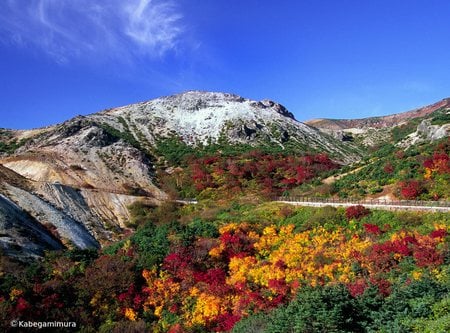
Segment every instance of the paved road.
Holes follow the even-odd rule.
[[[352,203],[350,202],[346,203],[342,202],[332,202],[334,201],[326,202],[304,201],[275,200],[279,202],[300,206],[305,206],[322,207],[326,206],[341,207],[345,207],[354,206],[359,204],[369,208],[375,209],[390,210],[430,211],[435,212],[450,212],[450,207],[442,206],[411,205],[403,204],[389,204],[365,202]]]

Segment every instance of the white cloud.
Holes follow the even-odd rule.
[[[128,61],[134,57],[143,55],[153,57],[159,57],[179,47],[184,30],[182,24],[182,15],[174,2],[166,0],[116,0],[104,1],[82,0],[4,0],[0,6],[0,36],[3,41],[7,41],[24,46],[32,45],[46,52],[59,62],[66,62],[75,58],[106,57]]]
[[[181,15],[176,12],[172,3],[168,2],[155,3],[153,0],[140,0],[130,5],[126,6],[127,16],[126,34],[145,49],[154,51],[165,52],[166,50],[175,48],[178,36],[182,33],[181,27],[177,23],[181,20]]]

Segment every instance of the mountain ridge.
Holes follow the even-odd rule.
[[[428,105],[411,110],[383,116],[377,116],[351,119],[329,118],[317,118],[305,121],[306,124],[324,130],[341,130],[353,128],[362,128],[367,127],[380,128],[388,126],[397,126],[407,119],[412,119],[426,116],[441,108],[450,108],[450,98],[443,98],[441,101]]]

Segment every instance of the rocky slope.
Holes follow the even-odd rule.
[[[42,255],[44,250],[55,250],[63,248],[63,244],[55,237],[45,227],[40,224],[24,210],[15,203],[4,196],[0,194],[0,249],[3,254],[21,259],[26,259],[30,257],[37,257]]]
[[[404,129],[404,128],[414,126],[415,130],[415,134],[411,134],[411,138],[399,144],[404,147],[417,143],[422,140],[436,140],[449,135],[450,128],[447,121],[436,121],[436,119],[447,119],[450,108],[450,98],[446,98],[436,103],[410,111],[386,116],[364,118],[358,119],[315,119],[307,121],[305,123],[339,139],[345,141],[352,141],[356,138],[364,146],[372,146],[392,141],[393,137],[393,130]]]
[[[168,195],[158,188],[154,163],[160,157],[155,154],[155,147],[161,139],[176,137],[190,145],[215,143],[260,145],[268,143],[282,147],[292,145],[311,151],[326,152],[335,159],[344,162],[350,162],[360,158],[352,149],[320,131],[295,120],[292,114],[279,104],[268,100],[254,101],[230,94],[192,91],[181,94],[108,110],[86,116],[79,116],[58,125],[27,131],[0,130],[0,192],[2,199],[0,206],[0,231],[12,239],[17,239],[16,247],[22,247],[23,252],[37,254],[48,248],[58,248],[61,244],[83,248],[96,247],[120,237],[130,216],[127,207],[134,202],[141,201],[154,205],[168,199]],[[46,244],[32,241],[33,248],[27,250],[26,242],[21,240],[19,234],[32,239],[41,239],[45,233]],[[11,242],[0,239],[5,252],[12,253]],[[28,228],[29,236],[21,229],[24,224],[35,226]]]
[[[82,211],[82,207],[76,210],[66,209],[61,209],[41,195],[47,191],[39,190],[34,182],[23,177],[8,168],[0,166],[0,236],[0,247],[5,254],[21,258],[38,256],[42,255],[44,250],[51,249],[60,249],[66,246],[82,248],[92,248],[99,247],[99,242],[94,238],[95,233],[89,231],[87,227],[91,221],[87,216],[83,219],[72,216],[73,211]],[[85,206],[84,211],[89,212],[89,208]],[[96,230],[91,226],[90,231]],[[66,200],[70,201],[75,202],[75,200]]]
[[[313,128],[295,120],[293,115],[281,105],[270,100],[254,101],[232,94],[192,91],[181,94],[161,98],[145,102],[105,111],[90,118],[108,124],[122,131],[129,131],[144,147],[146,143],[155,144],[159,139],[174,136],[178,137],[188,144],[194,145],[199,143],[206,144],[223,140],[231,144],[244,143],[255,145],[269,142],[281,146],[291,143],[303,146],[307,149],[327,152],[338,160],[349,161],[359,158],[356,154],[351,152],[343,145]]]

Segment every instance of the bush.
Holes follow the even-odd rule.
[[[148,223],[137,230],[137,232],[131,237],[131,241],[137,248],[139,255],[138,262],[138,266],[140,269],[145,268],[149,269],[160,264],[169,251],[170,243],[168,238],[169,234],[169,225],[156,226],[152,223]]]
[[[404,181],[399,183],[400,193],[402,197],[408,200],[412,200],[417,199],[418,196],[423,192],[423,188],[421,183],[419,181],[415,180],[411,180],[407,181]]]
[[[438,306],[435,306],[448,296],[449,289],[433,280],[428,278],[426,278],[408,283],[400,281],[394,286],[392,294],[385,299],[377,308],[373,309],[367,315],[371,318],[372,322],[370,331],[393,332],[409,332],[418,319],[431,318],[437,314],[437,317],[442,318],[439,312],[434,312]],[[417,330],[417,332],[422,332],[425,330]]]
[[[359,323],[359,310],[355,307],[351,296],[347,290],[342,284],[328,287],[305,287],[300,290],[297,298],[286,306],[279,307],[268,314],[259,314],[245,319],[238,323],[232,331],[236,333],[245,332],[271,332],[275,333],[290,332],[364,332],[363,328]],[[253,325],[257,326],[259,330],[255,329]]]
[[[357,205],[355,206],[351,206],[345,209],[345,215],[347,219],[347,220],[356,219],[358,220],[365,216],[369,215],[370,214],[370,210],[365,207],[361,205]]]

